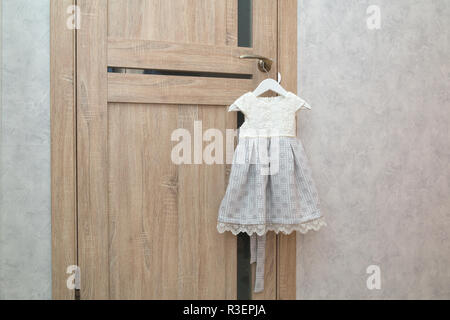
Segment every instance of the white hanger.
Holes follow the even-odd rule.
[[[280,95],[285,97],[287,96],[289,92],[283,88],[280,84],[281,80],[281,75],[282,74],[278,73],[278,82],[273,79],[270,78],[263,80],[253,92],[254,96],[258,96],[270,90]],[[305,101],[303,99],[299,98],[303,103],[303,107],[304,107],[311,110],[311,106]],[[270,74],[266,71],[268,75]]]
[[[268,91],[272,91],[282,96],[285,96],[289,93],[280,85],[281,84],[273,79],[269,78],[264,80],[263,80],[253,92],[254,96],[258,96]],[[281,76],[279,73],[279,78],[280,80]],[[270,74],[266,71],[268,76]]]

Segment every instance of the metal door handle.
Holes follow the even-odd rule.
[[[238,58],[243,59],[254,59],[258,60],[258,69],[262,72],[270,72],[273,62],[273,60],[259,55],[242,55]]]

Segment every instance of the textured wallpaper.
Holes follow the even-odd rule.
[[[51,222],[50,199],[50,113],[49,90],[50,86],[49,75],[49,31],[50,25],[49,10],[49,0],[2,0],[2,60],[1,73],[2,77],[0,151],[0,299],[46,299],[51,297]]]
[[[375,1],[355,0],[299,0],[299,94],[313,106],[312,111],[301,111],[298,130],[310,160],[321,199],[322,210],[327,219],[328,227],[316,233],[298,236],[297,255],[297,299],[429,299],[450,299],[450,22],[450,0],[379,0]]]

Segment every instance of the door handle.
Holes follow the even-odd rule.
[[[243,59],[254,59],[258,60],[258,69],[262,72],[270,72],[273,62],[273,60],[259,55],[242,55],[238,58]]]

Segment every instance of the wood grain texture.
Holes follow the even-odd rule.
[[[237,19],[238,15],[238,0],[226,0],[226,27],[226,35],[225,44],[231,46],[237,46],[238,42],[238,23]]]
[[[66,281],[68,276],[66,270],[68,266],[77,264],[76,247],[76,180],[75,97],[75,31],[67,28],[66,24],[67,16],[66,11],[69,6],[74,4],[74,0],[51,0],[50,4],[51,28],[50,34],[51,44],[51,60],[50,64],[51,88],[51,193],[52,219],[52,299],[74,299],[74,291],[67,288]]]
[[[170,139],[172,131],[177,127],[177,107],[160,105],[110,104],[108,114],[109,184],[109,196],[110,218],[109,216],[110,246],[109,250],[111,294],[111,299],[169,299],[177,297],[178,273],[178,258],[179,246],[178,241],[179,227],[178,192],[179,188],[177,168],[170,159]]]
[[[232,103],[236,98],[248,91],[252,88],[252,80],[246,79],[227,79],[203,77],[177,76],[155,75],[123,74],[111,73],[108,76],[108,102],[144,103],[188,104],[226,105]]]
[[[144,104],[121,104],[109,104],[108,139],[110,169],[109,174],[109,192],[110,216],[109,224],[110,240],[109,256],[110,260],[111,299],[236,299],[236,240],[232,234],[218,235],[216,228],[216,213],[226,186],[224,165],[174,165],[171,160],[172,143],[160,143],[164,141],[170,142],[173,129],[182,128],[194,132],[194,121],[202,121],[203,129],[216,128],[225,131],[227,120],[222,116],[225,108],[215,106]]]
[[[123,39],[110,39],[108,41],[108,65],[112,67],[141,68],[139,69],[162,69],[188,71],[210,72],[244,74],[251,74],[254,66],[254,61],[239,59],[239,55],[250,54],[254,51],[252,49],[227,46],[206,45],[198,44],[162,41]]]
[[[277,60],[277,0],[253,0],[253,46],[254,52],[272,59],[275,61]],[[276,236],[273,232],[267,233],[266,244],[265,286],[264,292],[251,294],[253,299],[276,299],[277,283],[277,265]],[[258,71],[255,63],[255,77],[253,87],[254,88],[263,80],[267,78],[267,74]],[[276,62],[270,73],[270,77],[276,78],[277,71]],[[253,265],[252,272],[254,277],[255,268]]]
[[[236,299],[236,238],[231,234],[219,234],[216,229],[218,209],[223,196],[226,184],[225,179],[225,165],[204,165],[182,165],[178,167],[180,188],[179,200],[180,214],[179,232],[180,254],[179,265],[179,275],[190,276],[191,282],[184,286],[179,287],[179,297],[195,297],[195,299]],[[194,120],[201,120],[203,129],[216,128],[225,134],[225,129],[227,124],[225,115],[226,107],[188,105],[179,107],[180,116],[179,127],[193,132]]]
[[[297,93],[297,0],[278,0],[278,69],[282,76],[282,85],[286,90]],[[278,250],[277,265],[277,299],[283,300],[288,299],[292,300],[296,298],[296,233],[289,235],[279,234],[277,244]]]
[[[109,299],[108,217],[107,177],[108,169],[107,144],[107,22],[108,0],[77,0],[81,13],[82,28],[77,32],[77,142],[78,194],[78,215],[79,265],[81,269],[81,299]]]
[[[235,0],[169,0],[135,0],[131,1],[121,0],[109,0],[109,16],[108,37],[113,38],[119,38],[176,42],[217,45],[226,45],[226,21],[237,18],[231,15]],[[231,10],[224,11],[225,5]],[[228,26],[235,25],[231,21]]]
[[[79,83],[79,166],[80,218],[80,257],[82,272],[82,298],[147,299],[236,299],[236,238],[231,234],[219,234],[216,229],[217,213],[226,185],[226,165],[174,165],[170,157],[173,144],[170,135],[177,128],[193,129],[195,120],[201,121],[204,128],[214,127],[225,133],[226,126],[237,124],[228,120],[225,106],[250,87],[251,81],[240,79],[223,79],[219,82],[212,78],[164,77],[156,75],[124,74],[106,74],[106,58],[107,34],[113,39],[120,37],[131,43],[141,40],[171,41],[185,44],[192,43],[218,47],[217,52],[226,50],[228,13],[233,10],[224,10],[226,1],[124,1],[109,0],[107,9],[104,1],[94,4],[83,2],[82,11],[92,19],[83,23],[85,33],[80,36],[79,62],[83,81]],[[185,27],[175,28],[176,23],[183,23]],[[174,64],[167,64],[168,69],[176,68]],[[215,66],[207,66],[208,70],[215,70]],[[232,23],[228,23],[228,28],[234,28]],[[108,23],[104,22],[107,11]],[[106,96],[109,91],[109,105]]]

